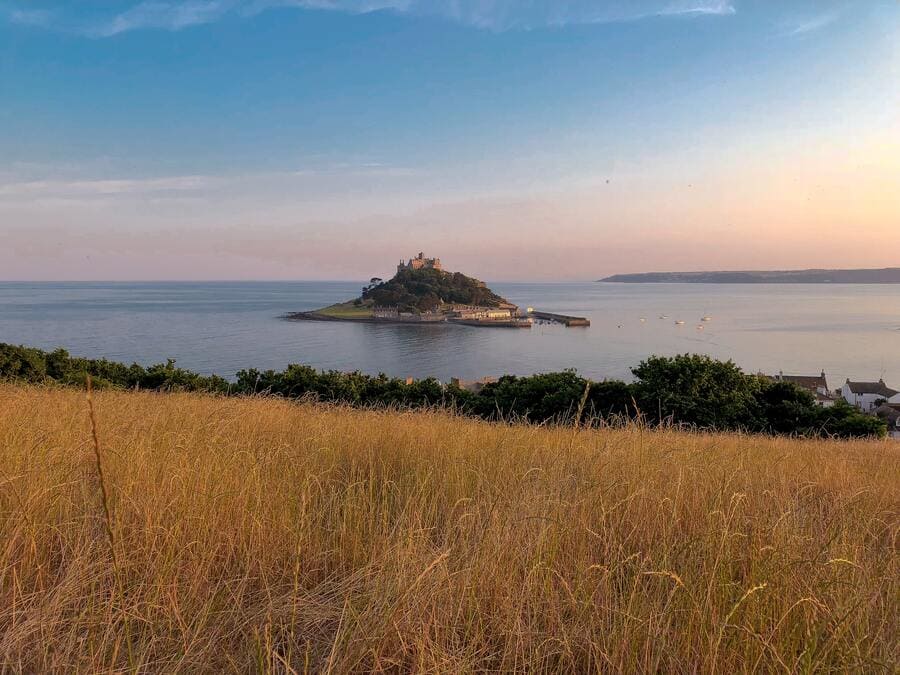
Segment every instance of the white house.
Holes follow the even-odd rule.
[[[841,392],[842,397],[849,403],[859,408],[864,412],[871,413],[877,406],[878,402],[890,400],[900,393],[886,386],[882,378],[877,382],[852,382],[848,379],[842,387]]]

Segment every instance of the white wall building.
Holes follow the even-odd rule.
[[[850,404],[860,408],[863,412],[870,413],[876,408],[879,402],[889,400],[896,396],[900,393],[886,386],[883,380],[876,382],[853,382],[848,379],[842,387],[841,392],[842,397]]]

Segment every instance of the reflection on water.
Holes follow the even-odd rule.
[[[74,354],[148,363],[174,357],[183,367],[230,376],[243,367],[280,368],[295,361],[323,368],[386,373],[397,376],[476,377],[506,373],[524,374],[572,367],[593,378],[628,376],[628,368],[648,355],[699,352],[734,360],[745,369],[807,373],[827,372],[833,387],[848,377],[886,380],[900,386],[900,286],[824,285],[756,285],[492,284],[493,288],[519,305],[591,318],[591,328],[570,328],[549,324],[536,325],[531,330],[478,328],[454,325],[384,325],[318,322],[289,322],[277,318],[287,312],[314,309],[358,294],[361,282],[226,283],[0,283],[0,340],[49,348],[63,346]]]

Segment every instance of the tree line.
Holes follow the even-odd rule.
[[[504,376],[475,392],[442,384],[432,377],[409,382],[382,374],[375,376],[358,372],[320,371],[307,365],[293,364],[281,371],[249,369],[238,372],[233,382],[216,375],[202,375],[176,366],[174,360],[149,366],[75,357],[63,349],[47,352],[39,349],[0,343],[0,381],[83,386],[89,374],[95,387],[210,393],[224,395],[270,395],[296,399],[303,398],[361,406],[391,406],[410,409],[442,406],[489,421],[510,420],[544,423],[599,425],[639,421],[651,425],[666,424],[683,425],[698,429],[815,437],[881,437],[887,433],[885,421],[862,413],[842,400],[827,408],[819,407],[811,393],[792,384],[744,372],[731,361],[719,361],[703,355],[651,356],[632,369],[633,381],[610,380],[590,381],[571,370],[526,376]]]

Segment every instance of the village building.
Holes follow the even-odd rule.
[[[873,414],[885,420],[888,426],[888,436],[896,440],[900,440],[900,403],[896,404],[885,403],[881,405],[873,410]]]
[[[451,308],[451,316],[456,319],[473,320],[506,320],[514,318],[517,308],[513,307],[496,307],[456,305]]]
[[[373,317],[377,319],[392,319],[394,320],[399,318],[399,311],[397,307],[383,306],[377,306],[373,308]]]
[[[398,272],[408,269],[410,270],[431,269],[441,271],[443,270],[441,262],[439,258],[425,258],[423,252],[419,252],[417,256],[405,263],[401,260],[397,268]]]
[[[421,312],[401,312],[397,306],[375,306],[372,311],[373,319],[397,322],[408,322],[412,323],[433,322],[441,322],[446,320],[445,314],[437,311]]]
[[[870,414],[880,403],[888,401],[900,393],[886,385],[882,378],[877,382],[853,382],[848,379],[841,389],[841,396],[849,403]]]
[[[780,371],[776,376],[770,376],[770,379],[777,382],[784,382],[793,384],[812,393],[815,398],[817,404],[822,407],[830,407],[834,405],[835,399],[832,395],[828,387],[826,376],[824,369],[819,376],[794,375],[786,375]]]
[[[450,381],[450,385],[476,394],[481,392],[482,390],[487,384],[496,383],[498,379],[491,377],[484,377],[477,380],[463,380],[454,376]]]

